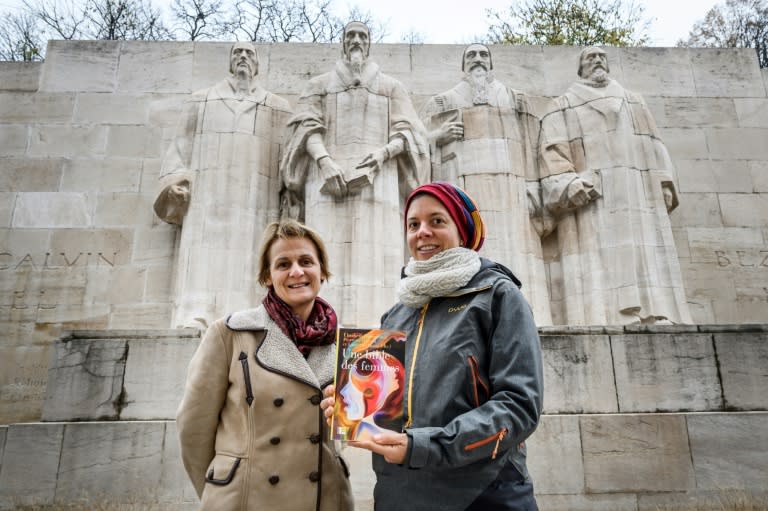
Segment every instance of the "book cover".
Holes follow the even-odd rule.
[[[403,423],[403,400],[405,385],[405,332],[393,330],[348,328],[341,327],[337,331],[335,390],[336,388],[334,411],[331,421],[331,439],[345,441],[367,439],[384,430],[401,431]]]
[[[351,195],[356,195],[365,187],[372,185],[374,177],[370,172],[360,172],[348,179],[345,174],[345,180],[347,188],[347,193]],[[330,194],[330,184],[327,180],[321,187],[320,192],[326,194]]]

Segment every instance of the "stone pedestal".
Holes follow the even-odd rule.
[[[527,441],[529,465],[541,509],[556,511],[654,511],[684,504],[694,505],[749,496],[759,502],[768,502],[768,391],[768,325],[734,325],[591,327],[550,327],[541,329],[545,376],[545,414],[536,433]],[[0,509],[12,509],[20,505],[82,502],[126,504],[122,509],[195,510],[197,498],[182,468],[173,418],[183,390],[186,367],[200,339],[196,330],[147,330],[143,331],[74,331],[56,341],[44,406],[44,420],[53,422],[13,424],[0,428]],[[370,453],[346,447],[343,452],[351,467],[357,511],[373,510]]]

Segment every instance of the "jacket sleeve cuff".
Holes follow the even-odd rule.
[[[407,434],[409,438],[409,448],[410,454],[408,464],[409,468],[421,468],[427,465],[429,455],[430,435],[427,429],[416,428],[418,429],[407,430]]]

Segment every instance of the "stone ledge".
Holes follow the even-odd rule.
[[[43,62],[0,62],[0,90],[7,91],[28,91],[32,92],[37,91],[40,76],[43,69]]]
[[[742,324],[727,324],[669,325],[644,325],[640,324],[609,326],[573,326],[561,325],[538,327],[540,336],[561,335],[576,335],[580,334],[597,335],[602,334],[613,335],[625,333],[645,333],[649,334],[664,333],[697,333],[752,332],[768,332],[768,323],[746,323]]]
[[[150,340],[158,338],[194,338],[199,339],[201,335],[200,329],[188,328],[181,329],[164,329],[130,330],[126,329],[104,330],[73,330],[63,332],[62,336],[59,340],[64,340],[77,338],[82,339],[143,339]]]
[[[768,436],[768,412],[734,413],[712,413],[543,415],[539,428],[527,442],[529,466],[541,508],[553,511],[652,511],[684,502],[700,502],[737,492],[757,496],[767,496],[764,481],[768,480],[768,445],[762,440]],[[78,500],[83,493],[115,504],[126,502],[131,505],[120,509],[194,509],[198,500],[181,464],[174,421],[121,421],[117,422],[93,422],[19,423],[0,429],[7,437],[4,450],[0,450],[0,509],[14,509],[18,504],[64,504]],[[350,462],[357,511],[372,511],[370,458],[346,448],[344,456]]]
[[[690,325],[679,331],[667,326],[653,333],[649,327],[636,331],[599,327],[579,327],[556,330],[550,329],[541,336],[545,384],[544,412],[574,414],[733,411],[768,410],[768,377],[764,369],[768,364],[768,336],[763,329],[766,325],[729,326],[714,333],[699,331],[710,329],[709,325]],[[48,390],[43,408],[42,420],[173,420],[182,394],[188,364],[199,342],[199,332],[194,329],[175,330],[83,330],[70,332],[55,342],[48,377]]]

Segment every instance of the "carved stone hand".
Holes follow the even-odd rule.
[[[346,196],[347,192],[346,182],[344,178],[343,171],[328,155],[319,159],[318,162],[319,170],[321,175],[324,179],[325,183],[321,189],[321,193],[325,193],[337,198],[342,198]]]
[[[442,146],[451,142],[461,139],[464,134],[463,122],[453,121],[445,121],[438,129],[434,135],[436,146]]]
[[[587,180],[582,178],[576,178],[568,186],[566,192],[568,205],[569,209],[582,207],[592,200],[596,199],[599,195],[594,188],[593,184]]]
[[[388,159],[389,155],[386,148],[381,148],[367,155],[356,167],[357,169],[366,168],[370,168],[372,172],[376,172],[380,170],[383,166],[384,162]]]
[[[661,183],[662,188],[662,192],[666,208],[668,213],[675,209],[679,204],[677,198],[674,188],[674,184],[670,181],[665,181]]]
[[[171,185],[168,190],[168,198],[178,207],[184,206],[189,202],[190,198],[190,192],[188,183],[187,181],[177,184]]]
[[[175,225],[182,225],[190,203],[190,182],[187,180],[183,180],[165,187],[156,200],[154,205],[154,209],[157,215],[166,222]]]

